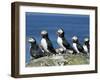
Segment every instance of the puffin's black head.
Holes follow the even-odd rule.
[[[74,43],[78,43],[78,37],[77,36],[73,36],[72,39],[73,44]]]
[[[42,30],[44,31],[41,31],[41,34],[42,38],[48,38],[48,32],[46,30]]]
[[[32,37],[28,39],[28,41],[32,46],[32,44],[36,44],[36,42],[35,38]]]
[[[87,45],[89,44],[89,39],[87,38],[84,39],[84,44]]]
[[[64,31],[61,27],[59,30],[58,28],[57,35],[60,37],[64,37]]]

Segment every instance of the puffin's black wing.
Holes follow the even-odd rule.
[[[79,48],[77,49],[81,52],[84,52],[84,50],[81,44],[79,42],[77,46]]]
[[[70,44],[69,44],[65,38],[61,38],[63,39],[63,44],[66,48],[67,49],[71,49],[72,51],[72,48]]]
[[[38,58],[43,56],[43,54],[41,50],[37,44],[33,45],[35,46],[31,46],[30,51],[30,55],[35,58]]]
[[[30,54],[32,57],[36,57],[36,50],[32,49],[34,48],[32,46],[30,49]]]
[[[48,46],[48,50],[52,53],[56,53],[55,49],[54,49],[52,44],[50,40],[47,40],[48,45],[46,46]]]

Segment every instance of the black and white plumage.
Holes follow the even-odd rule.
[[[57,42],[61,49],[62,47],[64,50],[65,51],[69,51],[71,53],[75,52],[74,51],[70,44],[68,42],[65,38],[64,34],[65,34],[63,29],[61,27],[59,30],[58,28],[57,35],[58,35]]]
[[[38,58],[43,57],[43,53],[36,42],[35,38],[32,37],[28,39],[28,41],[30,44],[30,55],[32,59],[34,59]]]
[[[46,55],[56,54],[55,48],[54,50],[52,43],[51,42],[51,41],[48,36],[48,32],[46,30],[42,30],[44,31],[41,31],[41,35],[42,37],[41,41],[42,51],[45,51],[43,52],[47,54]]]
[[[84,39],[84,44],[83,45],[84,51],[85,53],[89,53],[90,49],[89,51],[90,47],[89,49],[90,45],[89,44],[89,39],[87,38]]]
[[[64,53],[64,49],[63,48],[59,48],[59,52],[57,53],[62,54]]]
[[[80,53],[80,52],[84,53],[84,50],[81,44],[80,44],[78,39],[77,36],[73,36],[72,39],[73,43],[73,47],[76,52],[76,53]]]

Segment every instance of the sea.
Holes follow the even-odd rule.
[[[59,47],[57,43],[57,35],[56,33],[59,28],[62,28],[63,29],[65,33],[65,37],[66,39],[70,44],[71,46],[72,44],[72,38],[73,36],[77,36],[81,44],[83,44],[83,42],[84,38],[88,37],[89,39],[89,15],[85,15],[73,14],[63,14],[47,13],[41,13],[31,12],[27,12],[25,13],[26,21],[26,51],[25,60],[26,58],[25,62],[28,63],[29,63],[30,59],[30,45],[28,41],[28,40],[30,37],[34,37],[36,40],[37,44],[40,44],[41,39],[41,35],[40,34],[42,30],[46,30],[48,32],[49,36],[50,39],[52,43],[54,48],[58,48]]]

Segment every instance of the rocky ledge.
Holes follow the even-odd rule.
[[[26,67],[34,67],[47,66],[59,66],[72,65],[76,65],[89,64],[89,55],[81,53],[79,54],[60,54],[49,56],[42,57],[37,59],[30,60],[30,62],[26,64]]]

